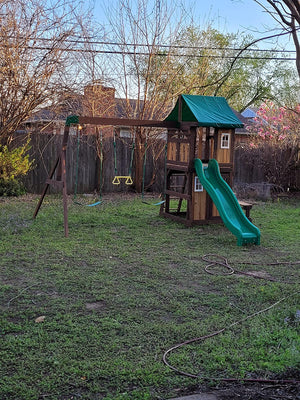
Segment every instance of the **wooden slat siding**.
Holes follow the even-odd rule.
[[[188,163],[189,161],[189,150],[190,146],[189,143],[180,143],[180,151],[179,149],[180,156],[180,161],[183,162]]]
[[[245,161],[245,155],[247,151],[241,148],[235,149],[234,160],[235,171],[234,172],[234,183],[240,182],[245,183],[257,183],[265,181],[263,173],[261,169],[257,165],[254,159],[251,165]]]
[[[203,144],[202,140],[204,129],[203,127],[199,127],[197,130],[197,143],[198,153],[196,155],[197,158],[202,159],[204,157],[203,150]]]
[[[97,155],[95,147],[95,137],[86,135],[81,137],[79,149],[78,179],[78,185],[77,192],[82,193],[91,192],[97,188],[96,171],[97,159]],[[69,193],[73,193],[75,188],[76,176],[77,150],[77,137],[71,136],[69,140],[68,148],[67,153],[67,172],[68,178],[67,187]]]
[[[233,139],[233,134],[231,130],[219,129],[218,141],[217,146],[217,159],[219,163],[230,163],[231,161],[230,156],[231,158],[231,151]],[[222,133],[228,133],[230,136],[230,144],[229,142],[230,148],[228,149],[222,149],[221,146],[221,141]]]
[[[206,192],[203,188],[203,192],[195,192],[195,178],[196,174],[193,174],[193,195],[192,193],[193,199],[193,203],[194,207],[193,212],[193,220],[205,220],[206,216]]]
[[[267,180],[264,176],[263,172],[259,166],[259,160],[253,160],[253,163],[246,162],[247,158],[247,150],[243,148],[239,147],[235,149],[234,160],[234,170],[235,168],[234,177],[234,183],[258,183],[267,182]],[[299,167],[290,171],[290,187],[300,189],[300,169]],[[261,157],[263,158],[265,154],[261,153]]]
[[[169,142],[168,144],[167,155],[167,159],[169,160],[176,161],[176,156],[177,152],[176,149],[177,145],[176,147],[176,142]]]

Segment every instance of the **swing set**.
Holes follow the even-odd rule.
[[[142,127],[175,129],[179,126],[177,122],[169,121],[143,120],[135,119],[111,118],[101,117],[89,117],[73,115],[67,118],[65,125],[61,149],[52,168],[49,173],[48,178],[46,179],[44,188],[38,203],[34,212],[33,218],[36,218],[45,197],[50,186],[60,189],[62,191],[64,220],[64,234],[67,238],[69,234],[68,219],[68,211],[67,180],[66,155],[71,126],[82,126],[88,124],[98,126],[126,126],[130,127],[137,126]],[[100,142],[100,195],[99,200],[91,204],[85,204],[78,201],[77,198],[79,163],[80,129],[78,128],[77,141],[76,171],[74,197],[73,201],[77,204],[92,207],[101,204],[102,200],[101,190],[103,175],[103,151],[102,136]],[[121,184],[121,179],[125,179],[125,184],[129,185],[133,184],[132,176],[132,169],[135,146],[134,139],[132,146],[131,157],[128,175],[118,175],[116,159],[116,141],[114,136],[115,175],[112,182],[115,186]],[[145,152],[143,170],[142,198],[144,201],[144,186],[146,162],[146,150]],[[144,148],[147,150],[147,140]],[[152,205],[158,205],[164,202],[160,202]]]
[[[36,217],[48,189],[52,185],[62,190],[63,196],[64,222],[65,236],[68,236],[68,209],[66,179],[66,154],[70,125],[82,125],[86,124],[120,126],[134,126],[160,128],[167,128],[167,149],[165,175],[164,201],[160,208],[160,216],[165,217],[184,224],[188,226],[219,222],[223,221],[226,226],[238,239],[238,245],[250,243],[259,244],[260,234],[258,228],[251,224],[244,214],[232,190],[234,149],[235,129],[244,126],[235,115],[224,97],[189,95],[180,95],[173,109],[164,121],[110,118],[70,116],[66,122],[61,151],[46,181],[44,190],[34,213]],[[132,171],[126,176],[115,174],[115,184],[119,184],[121,178],[126,180],[129,185]],[[144,186],[147,151],[145,151],[142,197],[144,197]],[[177,210],[173,208],[173,203],[177,204]],[[147,139],[144,148],[147,150]],[[56,171],[56,179],[53,178]]]

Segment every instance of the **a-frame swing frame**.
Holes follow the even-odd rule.
[[[179,129],[178,128],[179,123],[172,121],[143,120],[137,119],[110,118],[100,117],[91,117],[74,115],[68,117],[66,120],[62,143],[62,145],[58,156],[46,180],[44,188],[34,213],[33,217],[36,218],[45,197],[50,186],[51,185],[62,190],[63,200],[64,224],[64,234],[67,238],[69,234],[68,221],[68,212],[67,181],[66,158],[70,129],[71,125],[83,125],[87,124],[91,125],[108,126],[136,126],[154,128]],[[53,178],[56,171],[56,177],[54,180]]]

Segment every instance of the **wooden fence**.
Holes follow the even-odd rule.
[[[265,175],[261,167],[264,163],[264,157],[266,156],[262,151],[250,160],[248,151],[240,147],[235,150],[234,157],[234,182],[236,185],[241,184],[265,183],[269,181],[268,180]],[[288,171],[288,177],[286,177],[286,182],[282,182],[282,186],[286,186],[296,190],[300,190],[300,164],[299,166]],[[288,159],[289,154],[287,153],[282,155]]]
[[[118,191],[130,191],[135,189],[134,186],[125,185],[124,181],[118,186],[111,184],[115,174],[115,164],[113,138],[107,138],[103,140],[103,152],[102,179],[100,179],[100,162],[96,149],[96,138],[92,135],[81,137],[78,156],[78,193],[90,193],[100,188],[100,180],[102,181],[102,192],[106,193]],[[34,167],[25,179],[25,185],[28,192],[35,193],[41,193],[44,187],[45,181],[61,149],[62,136],[58,135],[36,133],[31,135],[31,156],[34,160]],[[235,165],[234,184],[242,184],[261,183],[266,181],[265,177],[255,161],[250,164],[245,162],[244,151],[241,147],[235,150]],[[151,181],[154,172],[156,176],[154,183],[148,190],[160,193],[163,191],[164,183],[164,154],[163,150],[160,159],[155,162],[150,148],[148,147],[145,180],[145,187],[147,187]],[[130,139],[123,138],[121,139],[116,139],[116,151],[117,169],[118,175],[128,175],[131,157],[132,144]],[[70,136],[67,152],[67,183],[68,193],[74,193],[76,179],[77,157],[77,136]],[[300,169],[291,172],[291,186],[300,189]],[[20,134],[17,139],[21,141],[25,137]],[[55,189],[51,188],[52,193],[55,193]],[[160,146],[164,146],[163,140]],[[134,164],[133,166],[133,176],[134,174]]]
[[[69,194],[74,193],[76,183],[77,181],[77,193],[91,193],[100,189],[100,182],[102,182],[101,189],[103,193],[126,191],[134,190],[134,186],[125,185],[125,181],[121,179],[121,184],[117,185],[111,184],[115,175],[115,161],[116,159],[117,175],[128,175],[132,153],[132,141],[126,138],[116,139],[116,145],[114,150],[113,138],[104,138],[102,144],[103,156],[102,171],[99,157],[97,154],[97,146],[100,151],[100,146],[96,142],[96,137],[92,135],[81,136],[78,148],[77,136],[70,136],[68,144],[66,165],[67,171],[67,188]],[[28,192],[33,193],[41,193],[43,189],[49,173],[61,149],[62,141],[62,135],[42,134],[38,133],[31,136],[31,145],[30,156],[34,161],[34,167],[28,174],[24,180],[25,186]],[[145,189],[157,192],[161,192],[163,187],[164,176],[164,155],[155,163],[151,153],[151,148],[148,148],[146,160],[145,175]],[[155,182],[149,189],[148,186],[151,181],[154,169],[158,171]],[[54,193],[58,191],[51,187],[50,191]],[[22,141],[22,135],[19,135],[17,140]],[[134,164],[133,166],[133,176],[134,174]]]

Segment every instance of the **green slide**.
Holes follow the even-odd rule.
[[[260,245],[260,230],[248,220],[241,208],[236,197],[230,187],[221,176],[218,163],[215,159],[211,159],[208,164],[209,165],[204,167],[200,159],[195,159],[194,164],[197,175],[202,185],[209,195],[217,208],[220,215],[225,225],[237,238],[237,243],[239,246],[250,243]]]

